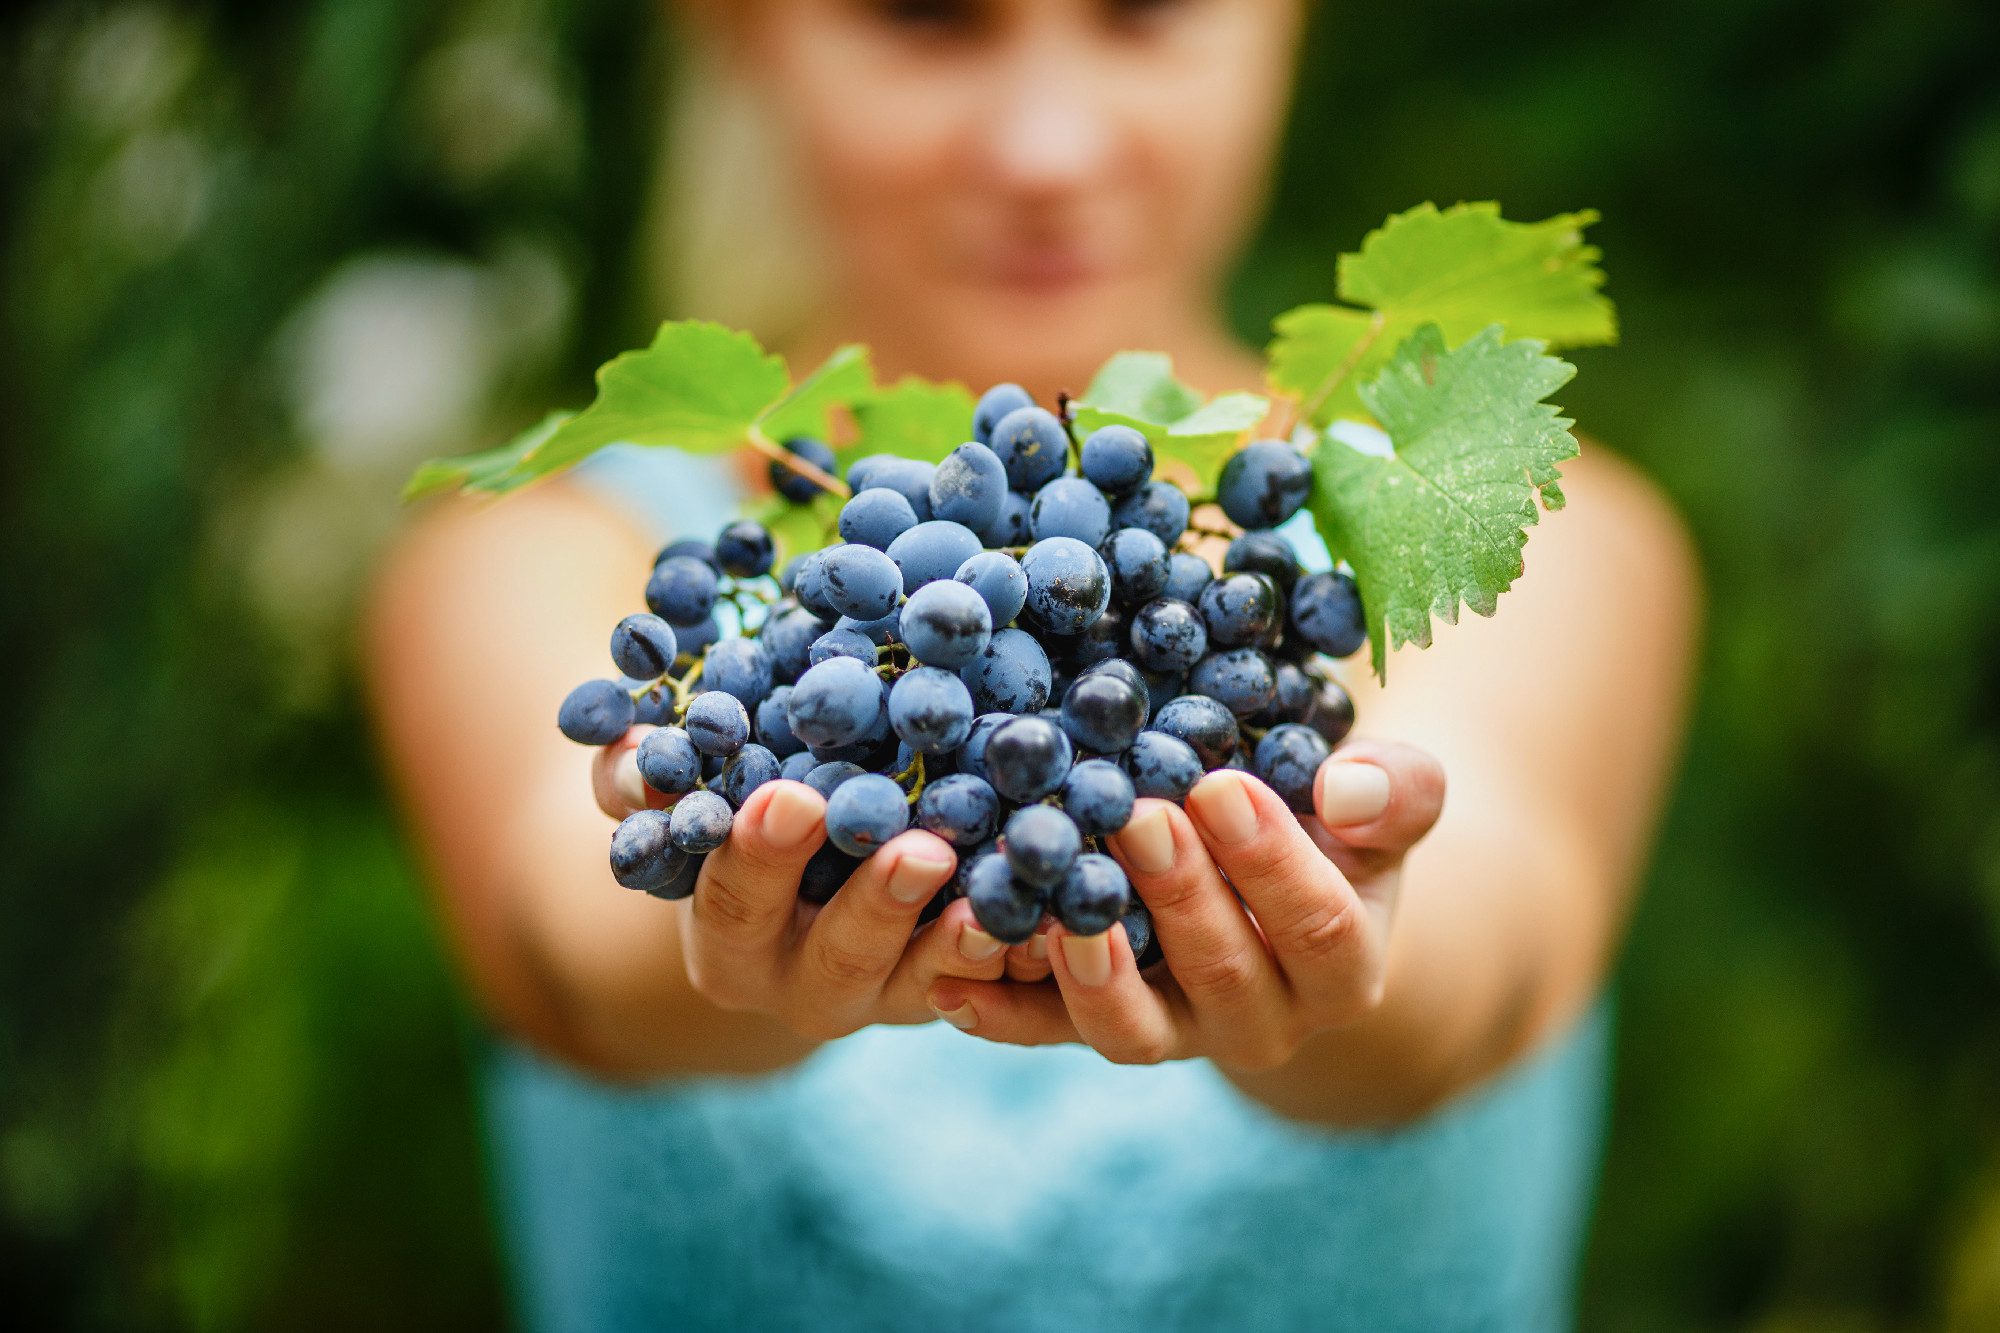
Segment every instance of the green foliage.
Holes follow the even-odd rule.
[[[1320,428],[1341,417],[1359,415],[1365,405],[1358,388],[1386,363],[1404,338],[1426,323],[1438,325],[1448,345],[1457,345],[1491,323],[1501,323],[1509,337],[1531,337],[1555,347],[1596,345],[1616,341],[1613,306],[1597,292],[1604,280],[1597,248],[1582,243],[1582,230],[1598,219],[1595,212],[1566,213],[1531,225],[1505,221],[1494,203],[1459,204],[1442,211],[1428,203],[1394,216],[1366,237],[1359,252],[1340,256],[1338,291],[1351,306],[1307,305],[1278,316],[1269,350],[1271,385],[1300,399],[1301,418]]]
[[[1251,393],[1225,393],[1205,403],[1200,393],[1174,378],[1170,357],[1160,353],[1128,351],[1115,354],[1100,368],[1075,410],[1075,427],[1080,437],[1110,423],[1133,427],[1146,436],[1158,458],[1178,460],[1194,468],[1204,493],[1211,492],[1223,463],[1241,441],[1244,433],[1264,419],[1270,407],[1267,400]]]
[[[407,502],[431,495],[460,490],[501,494],[525,484],[532,478],[517,471],[523,459],[549,441],[576,414],[566,410],[555,410],[502,445],[487,451],[450,458],[429,460],[420,465],[403,490],[402,499]]]
[[[957,382],[935,384],[907,375],[891,387],[874,391],[856,400],[851,407],[859,429],[859,439],[839,453],[842,462],[875,453],[890,453],[925,461],[939,461],[971,437],[971,423],[975,402],[971,394]]]
[[[1524,339],[1502,345],[1499,327],[1493,324],[1456,349],[1448,349],[1437,325],[1425,324],[1408,338],[1377,380],[1361,387],[1362,400],[1390,435],[1395,455],[1385,458],[1361,453],[1330,437],[1321,442],[1314,457],[1315,486],[1309,502],[1330,550],[1354,568],[1369,622],[1374,670],[1384,675],[1388,650],[1406,643],[1429,647],[1432,615],[1455,624],[1460,601],[1482,616],[1493,615],[1499,595],[1521,574],[1525,527],[1537,521],[1535,494],[1552,510],[1562,507],[1556,464],[1578,453],[1568,422],[1541,400],[1570,379],[1574,368],[1542,353],[1540,342]]]
[[[805,435],[825,441],[830,433],[829,413],[837,405],[852,405],[872,394],[874,382],[867,348],[851,343],[838,348],[821,366],[791,389],[779,401],[760,413],[753,425],[759,433],[774,444]]]

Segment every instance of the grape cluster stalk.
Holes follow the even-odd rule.
[[[1192,550],[1191,499],[1154,474],[1153,450],[1139,430],[1110,424],[1077,441],[1066,418],[1005,383],[979,400],[971,439],[936,464],[876,453],[850,465],[836,543],[793,559],[774,581],[775,541],[759,523],[734,521],[712,542],[678,540],[659,552],[644,594],[650,611],[621,620],[610,642],[620,679],[585,682],[562,702],[558,727],[579,744],[610,745],[636,723],[654,726],[636,749],[641,778],[666,801],[625,818],[612,836],[609,860],[620,884],[670,900],[694,894],[704,858],[728,838],[733,812],[766,781],[801,780],[825,797],[827,841],[805,867],[798,893],[809,904],[829,901],[861,861],[914,823],[956,848],[959,868],[922,914],[927,922],[963,895],[982,929],[1007,944],[1025,942],[1050,916],[1081,936],[1123,924],[1142,967],[1160,959],[1149,916],[1101,840],[1123,828],[1140,796],[1181,801],[1205,772],[1229,766],[1254,772],[1299,812],[1311,812],[1315,772],[1354,725],[1353,702],[1326,667],[1364,645],[1367,625],[1355,582],[1345,571],[1306,574],[1277,528],[1301,508],[1312,483],[1308,460],[1284,440],[1254,440],[1224,465],[1214,499],[1237,528],[1218,574]],[[771,481],[788,500],[808,503],[821,489],[812,479],[774,460]],[[800,437],[783,448],[829,474],[835,457],[823,441]],[[735,607],[744,633],[725,638],[713,613],[721,603]]]

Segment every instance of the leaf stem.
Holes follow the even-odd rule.
[[[818,485],[823,489],[844,499],[851,497],[852,491],[845,483],[803,458],[769,440],[755,423],[748,428],[746,438],[752,448]]]

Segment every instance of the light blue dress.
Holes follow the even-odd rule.
[[[1560,1040],[1448,1107],[1392,1133],[1331,1132],[1279,1119],[1239,1093],[1206,1061],[1119,1068],[1080,1046],[1028,1050],[991,1044],[941,1025],[868,1029],[824,1046],[795,1068],[762,1077],[679,1079],[637,1091],[598,1084],[506,1047],[489,1064],[488,1111],[501,1207],[526,1327],[536,1333],[613,1330],[1362,1330],[1366,1332],[1565,1329],[1600,1142],[1609,1024],[1603,1006]],[[660,493],[654,457],[596,463],[586,479],[624,497]],[[727,517],[727,499],[687,500],[701,486],[678,459],[667,503],[691,511],[680,532],[707,533]]]

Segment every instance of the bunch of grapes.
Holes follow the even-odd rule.
[[[1153,450],[1138,430],[1108,425],[1077,443],[1064,420],[1007,383],[979,400],[971,440],[936,465],[881,453],[851,465],[837,543],[792,560],[773,589],[774,540],[758,523],[734,522],[711,544],[679,540],[660,552],[645,591],[649,610],[617,625],[610,650],[623,679],[586,682],[562,703],[559,728],[578,743],[608,745],[636,722],[655,725],[636,750],[642,780],[672,804],[628,816],[612,837],[610,860],[619,883],[671,900],[692,894],[705,856],[728,838],[733,813],[759,785],[780,778],[802,781],[825,796],[828,840],[804,869],[799,896],[823,904],[866,857],[915,822],[959,850],[959,870],[923,913],[927,921],[964,895],[982,929],[1005,943],[1026,941],[1049,913],[1075,934],[1096,935],[1122,920],[1143,966],[1157,959],[1149,918],[1100,840],[1124,827],[1139,796],[1181,800],[1207,770],[1250,769],[1300,812],[1310,812],[1316,770],[1353,725],[1353,704],[1318,656],[1347,657],[1366,641],[1356,584],[1343,572],[1305,574],[1277,527],[1298,511],[1310,487],[1310,464],[1287,442],[1259,439],[1227,461],[1214,498],[1242,534],[1229,543],[1219,576],[1189,546],[1207,534],[1191,530],[1189,497],[1154,474]],[[809,502],[821,489],[807,474],[774,461],[771,479],[788,500]],[[822,472],[835,462],[824,442],[798,438],[784,447]],[[745,633],[724,638],[713,615],[719,603],[734,606]]]

